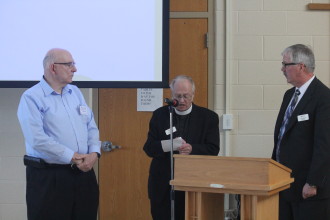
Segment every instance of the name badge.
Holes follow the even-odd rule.
[[[297,118],[299,122],[309,120],[309,115],[308,114],[305,114],[297,116]]]
[[[79,109],[81,115],[87,115],[88,111],[87,112],[87,107],[85,106],[80,106]]]
[[[166,135],[170,135],[170,127],[169,129],[165,130]],[[176,127],[173,127],[173,133],[176,132]]]

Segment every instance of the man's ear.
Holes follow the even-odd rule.
[[[305,64],[302,63],[300,66],[301,70],[306,71],[306,67],[307,68]]]
[[[50,64],[49,67],[49,69],[51,73],[55,73],[56,72],[55,68],[56,70],[56,65],[52,64]]]

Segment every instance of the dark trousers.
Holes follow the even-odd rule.
[[[279,203],[279,220],[326,220],[330,219],[330,199],[313,200],[309,199],[304,200],[295,202],[286,201],[285,199],[280,196]]]
[[[151,208],[151,212],[153,220],[171,220],[171,204],[170,193],[169,191],[168,196],[163,201],[157,202],[150,200]],[[175,191],[175,209],[174,207],[175,213],[175,220],[184,220],[185,218],[185,192],[181,191]]]
[[[28,220],[96,220],[99,200],[99,190],[94,171],[84,172],[77,169],[73,169],[69,166],[63,167],[38,168],[27,166],[26,171],[27,184],[26,193]]]

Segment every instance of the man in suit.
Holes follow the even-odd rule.
[[[210,155],[218,155],[219,151],[219,120],[218,115],[214,112],[205,108],[197,106],[193,102],[195,87],[193,80],[187,76],[177,76],[170,84],[172,94],[172,98],[178,100],[178,106],[174,108],[173,117],[173,132],[174,144],[173,149],[175,154]],[[151,207],[151,213],[154,220],[167,220],[171,219],[171,201],[170,197],[171,187],[169,184],[171,177],[171,160],[170,133],[169,106],[164,106],[154,111],[153,115],[150,121],[149,128],[148,137],[143,149],[149,157],[153,157],[150,167],[148,185],[148,191]],[[184,220],[184,192],[175,191],[175,220]]]
[[[279,214],[279,220],[295,220],[330,219],[330,114],[330,89],[314,76],[315,60],[313,52],[309,47],[298,43],[287,48],[282,53],[283,58],[282,65],[282,70],[288,82],[294,86],[285,93],[275,127],[274,140],[275,145],[273,150],[272,159],[276,160],[282,164],[292,169],[292,177],[295,179],[290,188],[280,193]]]

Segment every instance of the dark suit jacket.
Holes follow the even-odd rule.
[[[295,180],[289,189],[282,192],[282,196],[290,201],[297,201],[302,200],[302,190],[305,183],[309,183],[318,187],[317,195],[308,199],[317,199],[330,197],[330,108],[330,89],[315,77],[311,83],[290,117],[287,127],[282,139],[280,149],[280,162],[284,165],[292,169],[292,175]],[[292,88],[285,93],[275,127],[274,138],[275,145],[272,156],[275,161],[276,155],[276,147],[279,132],[286,109],[296,88]],[[308,115],[309,120],[297,120],[300,115]]]
[[[165,130],[170,129],[169,114],[168,106],[164,106],[154,111],[149,126],[148,138],[143,148],[147,155],[153,158],[150,166],[148,188],[149,198],[153,201],[160,201],[164,199],[164,196],[169,196],[170,187],[169,183],[171,176],[170,156],[170,152],[164,153],[161,144],[161,140],[166,140],[170,139],[170,135],[166,135]],[[219,151],[219,119],[216,113],[207,109],[193,104],[192,111],[190,115],[189,129],[187,137],[181,137],[188,143],[192,145],[192,150],[191,154],[196,155],[218,155]],[[176,126],[175,112],[173,110],[173,126]],[[172,133],[174,138],[182,135],[177,132]]]

